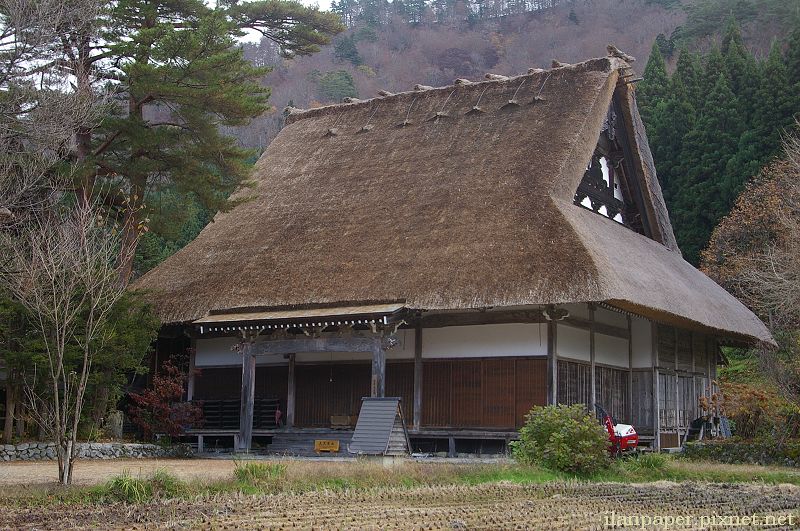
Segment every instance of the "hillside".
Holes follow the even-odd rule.
[[[262,150],[280,130],[283,117],[281,111],[287,105],[305,108],[338,101],[345,96],[372,97],[381,89],[395,91],[407,90],[415,84],[444,85],[458,77],[479,78],[489,71],[502,74],[521,73],[532,67],[548,67],[552,59],[572,63],[605,54],[605,45],[612,43],[639,59],[637,65],[641,74],[653,43],[659,35],[665,54],[670,55],[683,45],[693,48],[707,48],[724,26],[724,20],[731,13],[741,15],[745,40],[750,48],[766,55],[773,38],[785,30],[781,9],[768,6],[783,4],[774,0],[704,0],[681,3],[676,0],[587,0],[583,2],[553,0],[522,3],[437,0],[424,4],[422,16],[412,11],[413,3],[378,3],[374,0],[342,0],[333,6],[348,24],[349,29],[321,52],[308,57],[283,59],[269,41],[245,44],[245,56],[256,64],[274,66],[273,71],[265,77],[264,84],[271,87],[273,112],[255,120],[247,127],[231,131],[244,146]]]

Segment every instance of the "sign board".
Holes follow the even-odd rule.
[[[315,440],[314,447],[315,452],[339,452],[340,444],[340,440]]]

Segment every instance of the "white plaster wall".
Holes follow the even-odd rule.
[[[198,339],[196,345],[195,367],[219,366],[241,366],[241,356],[235,351],[231,349],[239,339],[231,337],[220,338]],[[337,352],[333,353],[321,352],[312,352],[308,353],[297,353],[296,362],[329,362],[332,355],[334,361],[371,360],[371,353],[363,352]],[[402,329],[397,331],[398,345],[387,351],[387,359],[414,359],[414,329]],[[258,355],[257,360],[257,365],[289,363],[283,355]]]
[[[632,324],[633,368],[652,367],[652,323],[644,318],[632,317]]]
[[[596,307],[594,315],[596,321],[598,322],[623,328],[627,328],[627,318],[625,314],[613,311],[600,307]]]
[[[571,303],[567,304],[558,305],[559,308],[565,309],[569,311],[571,317],[573,317],[585,319],[589,319],[589,311],[587,303]]]
[[[627,339],[595,333],[595,363],[627,368],[629,366],[628,343]]]
[[[561,324],[557,324],[556,341],[556,351],[558,356],[568,358],[579,360],[590,361],[590,334],[588,330],[573,327]]]
[[[512,324],[500,324],[448,327],[423,329],[422,352],[423,358],[456,358],[518,356],[547,356],[547,328],[545,324],[531,323],[514,323]]]

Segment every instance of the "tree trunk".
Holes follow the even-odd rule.
[[[101,384],[96,387],[94,399],[92,406],[92,421],[96,427],[101,428],[105,423],[105,418],[108,412],[109,407],[110,389],[109,382],[111,382],[113,375],[113,370],[110,368],[105,368],[102,372]]]
[[[6,444],[10,444],[10,442],[13,437],[13,426],[16,409],[16,389],[12,382],[12,377],[13,373],[10,373],[7,383],[6,394],[6,415],[4,423],[3,440]]]

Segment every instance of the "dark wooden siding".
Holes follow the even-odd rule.
[[[295,370],[296,380],[296,399],[295,424],[299,427],[329,427],[331,416],[357,416],[361,406],[361,398],[370,394],[370,382],[371,366],[366,363],[348,363],[350,364],[297,365]]]
[[[425,360],[423,370],[423,401],[422,421],[423,427],[454,428],[488,428],[507,429],[521,426],[527,413],[533,405],[544,405],[546,401],[546,360],[523,358],[484,358],[486,359]]]
[[[627,370],[619,369],[601,366],[595,366],[596,393],[595,402],[603,408],[608,413],[619,422],[629,423],[627,401],[628,403],[629,371]]]
[[[240,399],[242,375],[242,369],[238,367],[227,367],[225,368],[207,368],[199,369],[195,377],[194,400],[227,400]],[[256,367],[255,392],[255,398],[274,398],[280,400],[281,408],[285,408],[288,385],[288,369],[284,366],[271,367]]]
[[[559,360],[557,370],[557,399],[559,404],[571,405],[580,403],[585,405],[589,409],[591,400],[591,373],[589,364],[564,360]]]
[[[654,423],[652,402],[653,400],[653,372],[649,370],[633,371],[633,392],[632,415],[631,423],[638,431],[652,433]]]

